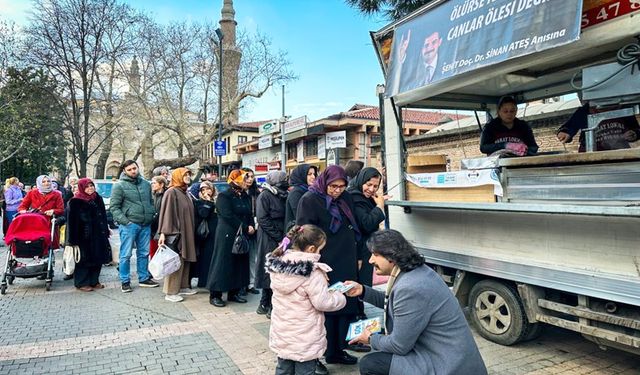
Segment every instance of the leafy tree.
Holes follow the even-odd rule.
[[[64,118],[64,109],[55,93],[56,84],[44,71],[31,68],[21,69],[7,68],[7,81],[0,91],[0,167],[2,171],[2,176],[18,176],[21,180],[34,181],[38,175],[65,168],[66,146],[62,133]]]
[[[348,5],[357,9],[362,13],[369,16],[373,15],[382,14],[387,19],[391,21],[400,19],[410,13],[432,1],[433,0],[345,0]]]

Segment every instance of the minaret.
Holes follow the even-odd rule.
[[[236,33],[237,23],[235,20],[235,13],[232,0],[223,0],[223,5],[221,13],[220,27],[224,35],[223,40],[223,96],[222,100],[223,112],[223,122],[224,126],[234,125],[238,123],[239,118],[237,105],[229,108],[230,101],[237,96],[238,86],[238,76],[241,54],[236,45]]]
[[[132,96],[136,96],[139,94],[140,86],[140,78],[139,67],[138,62],[136,56],[134,56],[131,64],[129,76],[129,94]]]

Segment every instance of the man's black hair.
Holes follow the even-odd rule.
[[[424,259],[404,237],[399,231],[388,229],[373,233],[367,242],[367,246],[370,251],[375,254],[380,255],[399,266],[402,272],[407,272],[415,269],[425,264]]]

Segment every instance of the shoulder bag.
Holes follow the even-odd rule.
[[[242,228],[241,224],[236,234],[232,248],[232,254],[237,255],[243,255],[249,253],[249,244],[248,240],[244,234]]]

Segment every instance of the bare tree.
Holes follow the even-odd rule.
[[[114,47],[118,45],[116,33],[127,24],[131,10],[129,6],[117,3],[113,0],[40,0],[35,2],[31,22],[26,31],[28,49],[25,58],[32,63],[46,68],[59,83],[65,103],[66,113],[65,130],[68,135],[75,168],[81,176],[87,176],[87,161],[108,142],[113,126],[112,118],[95,124],[90,120],[93,114],[102,109],[109,110],[104,104],[115,97],[103,94],[109,93],[109,78],[101,79],[101,70],[109,60],[109,53],[114,53]],[[99,90],[96,86],[104,89],[102,95],[96,95]],[[109,35],[113,35],[113,39],[109,41]],[[106,76],[110,74],[106,67]]]
[[[212,43],[215,37],[213,25],[178,23],[163,27],[150,24],[150,29],[136,54],[140,57],[143,78],[138,96],[140,105],[146,117],[145,121],[153,130],[154,137],[145,137],[146,144],[168,141],[158,134],[163,131],[175,148],[177,156],[167,159],[153,159],[153,167],[162,165],[175,166],[189,165],[199,160],[205,147],[217,137],[216,121],[218,112],[217,104],[218,94],[218,50]],[[290,69],[290,64],[286,52],[274,50],[268,38],[262,35],[251,35],[241,32],[238,37],[237,48],[241,55],[237,86],[232,89],[224,88],[223,93],[227,105],[223,110],[223,118],[237,118],[237,114],[231,112],[240,108],[243,101],[260,98],[270,87],[296,78]],[[225,123],[226,128],[237,124]]]

